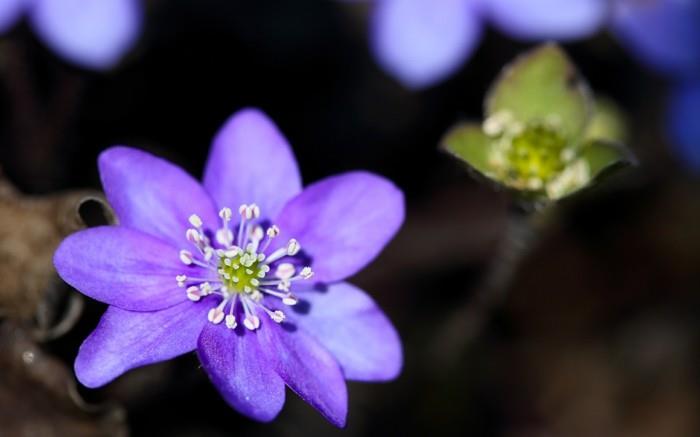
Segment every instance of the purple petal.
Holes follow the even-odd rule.
[[[441,81],[456,72],[471,54],[480,38],[482,27],[478,16],[469,0],[441,0],[437,1],[415,0],[381,0],[376,3],[372,19],[372,49],[381,67],[389,74],[397,78],[407,87],[417,89],[427,87]]]
[[[700,72],[700,3],[696,0],[685,1],[681,0],[658,0],[654,1],[618,0],[615,4],[613,20],[613,29],[622,42],[639,58],[654,68],[666,73],[681,75]]]
[[[132,312],[113,307],[108,308],[97,327],[82,344],[75,362],[75,370],[78,380],[84,385],[92,388],[102,386],[129,370],[141,366],[167,360],[195,349],[200,331],[207,322],[207,313],[210,307],[201,303],[185,302],[164,310],[152,312]]]
[[[207,324],[202,331],[198,344],[198,355],[206,372],[215,386],[230,405],[238,411],[256,420],[266,422],[275,418],[282,408],[285,400],[285,384],[275,371],[274,361],[268,358],[269,352],[262,347],[256,333],[240,328],[233,331],[221,325]]]
[[[199,277],[205,274],[202,268],[183,265],[180,261],[178,251],[165,243],[144,233],[118,226],[90,228],[71,235],[62,242],[54,256],[54,264],[59,274],[66,282],[86,295],[102,302],[132,311],[150,311],[166,308],[187,300],[185,290],[177,286],[176,276],[183,273],[193,277]]]
[[[695,81],[676,86],[671,95],[670,105],[668,115],[668,128],[677,154],[681,161],[692,170],[696,171],[700,171],[700,124],[698,120],[700,116],[700,81]]]
[[[334,282],[345,278],[357,272],[374,259],[398,230],[404,218],[404,201],[402,192],[391,182],[379,176],[365,172],[350,172],[322,180],[309,186],[285,206],[277,221],[282,233],[277,242],[292,237],[299,241],[303,250],[311,257],[316,280],[323,282]]]
[[[0,3],[0,33],[4,33],[14,26],[28,7],[30,0],[2,0]]]
[[[141,28],[142,12],[140,0],[102,0],[96,1],[74,0],[36,0],[31,13],[31,20],[35,31],[49,47],[70,61],[87,68],[99,70],[110,69],[116,65],[137,40]]]
[[[186,230],[191,226],[188,221],[191,214],[198,214],[204,222],[204,227],[217,228],[220,221],[210,197],[199,183],[180,168],[162,159],[142,151],[126,147],[113,147],[101,153],[98,161],[102,182],[108,201],[115,211],[121,225],[142,231],[157,237],[181,249],[190,249],[192,246],[185,237]]]
[[[329,286],[325,291],[307,291],[297,293],[301,301],[298,307],[284,310],[292,321],[315,338],[333,355],[340,365],[346,379],[365,381],[384,381],[396,378],[400,372],[403,360],[401,343],[395,328],[383,312],[365,292],[348,283],[340,283]]]
[[[542,40],[546,39],[569,40],[588,36],[596,32],[604,22],[607,17],[609,0],[487,0],[482,2],[485,12],[496,26],[503,32],[513,37],[528,40]]]
[[[262,112],[256,109],[243,109],[232,116],[224,125],[215,137],[205,171],[204,184],[220,208],[226,206],[235,210],[242,204],[257,203],[264,217],[275,217],[287,201],[299,193],[302,188],[300,174],[290,146],[275,124]]]
[[[345,427],[347,412],[347,388],[341,369],[331,354],[314,339],[290,323],[285,323],[282,327],[267,319],[262,328],[255,332],[260,336],[260,345],[275,357],[274,364],[278,374],[290,388],[304,400],[318,410],[325,418],[338,427]]]

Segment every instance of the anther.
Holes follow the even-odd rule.
[[[300,251],[301,247],[299,243],[296,239],[290,239],[287,246],[287,255],[292,256],[296,255],[299,251]]]
[[[178,275],[176,276],[176,280],[177,282],[179,287],[184,287],[184,284],[187,279],[187,276],[185,275]]]
[[[246,328],[252,331],[258,329],[260,325],[260,321],[258,317],[254,315],[251,314],[246,316],[243,323]]]
[[[196,245],[198,245],[201,241],[200,235],[199,233],[196,229],[190,228],[186,231],[186,236],[187,240]]]
[[[293,264],[289,263],[282,263],[278,265],[278,266],[274,275],[281,279],[288,279],[293,276],[295,272],[295,268]]]
[[[212,308],[208,313],[208,320],[212,323],[214,324],[218,324],[222,322],[225,316],[225,315],[222,309],[218,307],[214,308]]]
[[[193,254],[189,251],[185,250],[181,250],[179,256],[182,263],[186,265],[191,265],[193,262]]]
[[[226,222],[230,220],[232,216],[232,212],[230,208],[226,207],[223,207],[219,212],[219,217]]]
[[[283,305],[284,304],[290,306],[296,305],[298,302],[298,298],[295,296],[291,294],[288,294],[288,295],[282,298]]]
[[[227,314],[225,318],[225,323],[228,329],[235,329],[237,326],[237,324],[235,316],[231,314]]]
[[[224,228],[216,231],[216,238],[217,242],[221,244],[221,245],[228,246],[233,243],[233,235],[232,231],[226,228]]]
[[[209,295],[214,290],[209,282],[205,282],[201,284],[200,284],[199,288],[203,296]]]
[[[186,293],[188,298],[192,301],[196,302],[200,300],[202,296],[202,293],[199,287],[195,286],[191,286],[187,288]]]
[[[189,218],[189,223],[193,226],[198,229],[202,227],[203,223],[201,219],[198,215],[194,214],[191,214]]]
[[[252,218],[259,218],[260,216],[260,209],[256,204],[252,204],[249,206],[251,217]]]
[[[278,310],[274,311],[269,313],[269,314],[272,320],[276,322],[277,323],[281,323],[286,319],[285,315],[282,311]]]
[[[314,274],[311,268],[309,267],[305,267],[301,270],[300,275],[303,279],[310,279],[313,275]]]
[[[280,232],[280,230],[276,225],[272,225],[267,229],[266,233],[269,238],[274,238],[278,236]]]

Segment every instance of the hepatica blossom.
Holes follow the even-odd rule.
[[[562,41],[585,37],[595,32],[607,17],[608,5],[606,0],[376,0],[372,14],[371,39],[372,49],[381,67],[408,87],[416,89],[428,87],[442,81],[458,70],[471,55],[477,46],[486,23],[490,23],[511,36],[526,40],[545,40],[550,39]]]
[[[177,166],[142,151],[124,147],[112,147],[99,156],[99,170],[106,195],[118,217],[120,225],[87,229],[68,237],[56,251],[54,263],[62,278],[86,295],[110,305],[94,332],[82,343],[75,364],[76,377],[87,387],[100,387],[132,368],[169,359],[195,349],[205,371],[227,402],[238,411],[260,422],[274,419],[284,405],[285,384],[337,426],[344,426],[347,412],[346,380],[381,381],[396,378],[403,362],[399,337],[387,317],[363,291],[344,281],[371,261],[398,230],[404,218],[403,194],[391,182],[367,172],[351,172],[329,177],[302,189],[300,175],[290,147],[275,125],[261,112],[249,108],[234,115],[215,137],[201,185]]]
[[[96,1],[74,0],[0,0],[0,34],[7,31],[25,16],[40,39],[60,56],[71,62],[88,69],[103,70],[113,68],[135,43],[141,30],[142,8],[140,0],[102,0]]]
[[[700,2],[696,0],[662,0],[648,1],[618,0],[616,4],[613,25],[613,31],[636,58],[648,66],[672,79],[673,83],[667,119],[667,127],[676,151],[686,165],[695,170],[700,172],[700,134],[697,111],[700,106],[700,38]]]

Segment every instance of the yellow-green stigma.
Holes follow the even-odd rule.
[[[241,293],[253,293],[259,287],[261,279],[265,278],[266,274],[270,269],[268,265],[261,263],[264,256],[247,251],[240,253],[237,251],[228,251],[225,255],[220,258],[217,270],[222,284],[230,291]]]
[[[524,188],[539,188],[545,185],[563,171],[567,164],[566,158],[567,146],[566,140],[555,130],[542,125],[528,126],[520,133],[511,139],[510,146],[506,152],[506,160],[508,164],[505,176],[513,186]]]
[[[575,144],[571,144],[563,133],[555,116],[550,117],[543,121],[524,123],[517,121],[509,112],[504,111],[491,115],[483,124],[484,132],[494,140],[494,146],[489,157],[489,165],[491,169],[488,175],[507,186],[520,190],[543,193],[552,198],[560,197],[584,182],[588,177],[585,165],[578,162],[579,151]]]

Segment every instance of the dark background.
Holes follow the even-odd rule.
[[[154,151],[200,177],[211,139],[225,118],[244,106],[259,106],[275,120],[294,148],[306,183],[349,169],[369,169],[394,180],[407,194],[407,220],[401,232],[375,263],[351,281],[370,292],[396,324],[404,341],[405,367],[399,380],[385,384],[349,383],[350,403],[348,429],[339,432],[290,391],[282,414],[271,424],[256,424],[228,407],[207,379],[193,355],[134,371],[101,390],[79,389],[88,402],[121,404],[133,436],[318,435],[401,435],[690,437],[700,435],[699,407],[700,200],[697,179],[685,169],[664,138],[665,82],[633,61],[609,34],[564,46],[596,92],[611,97],[626,112],[631,146],[641,164],[605,181],[604,185],[564,201],[516,272],[503,303],[485,317],[487,322],[471,342],[451,323],[469,303],[498,251],[510,213],[508,195],[473,180],[463,168],[436,148],[442,134],[459,119],[481,119],[481,103],[488,86],[503,65],[528,47],[490,30],[468,64],[449,80],[424,92],[409,92],[379,70],[367,49],[367,7],[334,2],[176,0],[149,2],[144,33],[137,47],[119,68],[105,75],[83,71],[62,62],[42,46],[24,24],[1,40],[0,165],[8,179],[26,194],[41,196],[73,188],[100,188],[95,157],[109,145],[124,144]],[[70,368],[80,342],[94,327],[104,307],[89,301],[79,322],[67,335],[40,346]],[[88,422],[103,413],[97,411],[80,418]],[[42,420],[40,408],[26,421]],[[117,433],[102,423],[104,434]]]

